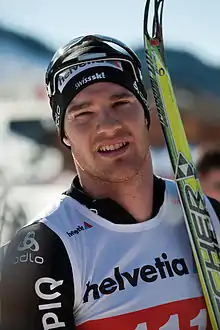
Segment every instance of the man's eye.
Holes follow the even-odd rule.
[[[128,100],[124,100],[122,101],[118,101],[113,104],[113,108],[121,106],[126,105],[130,103]]]
[[[81,112],[75,115],[75,118],[80,117],[86,116],[91,114],[93,112],[87,111],[83,111],[85,112]]]

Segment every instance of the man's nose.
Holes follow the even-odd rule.
[[[110,109],[106,109],[101,111],[98,119],[97,128],[97,134],[102,134],[102,133],[110,135],[114,135],[115,131],[119,130],[122,126],[119,120],[116,115]]]

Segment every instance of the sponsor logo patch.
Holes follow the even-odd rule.
[[[84,71],[91,68],[100,67],[112,67],[120,70],[123,71],[121,61],[116,61],[118,60],[112,61],[108,61],[102,60],[104,61],[91,61],[72,66],[59,74],[58,79],[58,89],[61,93],[62,92],[67,83],[75,76]]]
[[[76,90],[83,86],[84,85],[91,81],[102,79],[105,79],[105,73],[103,72],[101,73],[97,73],[93,75],[84,77],[79,81],[75,84],[75,88]]]
[[[62,306],[61,299],[62,301],[62,296],[59,290],[62,290],[63,280],[56,280],[52,278],[48,277],[42,277],[37,280],[35,284],[35,292],[37,296],[41,303],[37,306],[39,310],[42,315],[42,325],[45,330],[61,328],[66,328],[66,323],[60,320],[58,316],[60,314],[59,310]]]
[[[75,235],[79,235],[80,233],[81,232],[85,230],[87,230],[91,228],[92,228],[94,227],[90,224],[86,222],[85,221],[83,225],[78,225],[76,229],[69,231],[66,232],[66,234],[70,237],[74,236]]]
[[[159,280],[163,280],[174,277],[179,276],[184,276],[189,274],[188,268],[184,258],[180,258],[171,260],[168,260],[168,257],[166,253],[162,253],[160,257],[156,257],[154,260],[154,264],[147,264],[129,271],[121,271],[119,266],[114,268],[113,275],[105,278],[99,283],[91,283],[89,280],[86,284],[86,287],[83,298],[83,303],[87,303],[89,301],[96,300],[102,298],[103,296],[112,294],[116,291],[122,291],[127,289],[130,287],[136,287],[140,282],[144,282],[149,285],[153,282]]]

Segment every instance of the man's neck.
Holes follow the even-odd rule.
[[[136,219],[137,222],[141,222],[146,220],[150,218],[152,214],[153,202],[153,176],[152,165],[151,161],[147,161],[144,165],[142,171],[139,172],[132,180],[120,183],[112,183],[100,182],[97,180],[91,178],[80,178],[81,184],[85,192],[95,199],[105,198],[109,198],[113,200],[119,204]]]

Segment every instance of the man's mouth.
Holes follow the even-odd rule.
[[[105,145],[98,148],[98,152],[103,155],[115,155],[121,153],[125,151],[129,145],[129,142],[120,142],[120,143]]]

